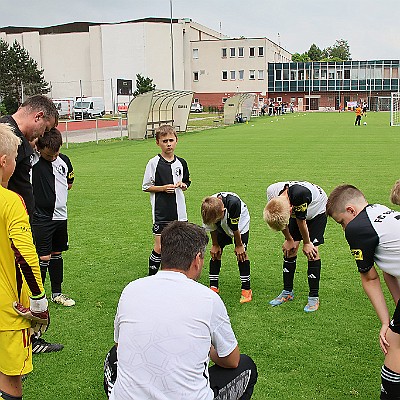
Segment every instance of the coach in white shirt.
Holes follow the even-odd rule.
[[[201,275],[208,238],[203,228],[186,222],[174,221],[164,229],[161,236],[162,248],[161,270],[158,274],[133,281],[123,290],[118,306],[115,322],[114,340],[117,344],[118,367],[116,380],[109,398],[114,400],[137,399],[177,400],[250,399],[257,379],[256,366],[249,356],[241,354],[224,304],[218,295],[205,286],[196,282]],[[210,358],[216,365],[208,367]]]

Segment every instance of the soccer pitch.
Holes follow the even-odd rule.
[[[193,185],[185,192],[189,221],[201,224],[200,205],[203,197],[221,191],[235,191],[247,204],[251,217],[249,247],[253,301],[240,306],[240,278],[232,246],[225,248],[220,279],[220,294],[226,305],[242,352],[251,356],[257,364],[259,376],[252,399],[372,399],[380,397],[380,369],[384,358],[379,347],[378,338],[380,323],[361,286],[359,275],[340,226],[329,219],[324,244],[320,248],[322,263],[320,293],[321,305],[317,312],[308,314],[303,311],[308,292],[305,257],[299,253],[295,282],[295,300],[275,308],[267,303],[282,291],[282,252],[283,235],[269,230],[261,218],[266,201],[265,190],[273,182],[287,180],[305,180],[318,184],[328,193],[338,184],[351,183],[360,188],[371,203],[378,202],[389,206],[390,188],[400,176],[400,128],[389,127],[389,113],[369,113],[362,120],[367,126],[354,127],[355,113],[342,113],[300,113],[275,117],[258,117],[245,124],[180,135],[175,153],[187,160]],[[73,163],[76,179],[68,198],[70,250],[64,254],[65,266],[63,291],[77,301],[75,307],[67,308],[50,304],[51,324],[45,340],[65,344],[64,350],[58,353],[34,355],[34,370],[24,383],[24,398],[45,400],[66,399],[98,400],[106,398],[102,386],[104,357],[113,343],[113,320],[121,290],[132,280],[147,275],[148,257],[153,245],[149,194],[142,192],[141,185],[146,162],[159,150],[152,139],[145,141],[112,140],[99,143],[70,144],[69,149],[63,149]],[[208,256],[200,282],[208,285]],[[46,280],[46,291],[50,294],[50,283]],[[390,313],[395,309],[391,301]]]

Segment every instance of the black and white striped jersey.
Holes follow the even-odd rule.
[[[267,188],[267,197],[268,201],[275,197],[279,196],[288,187],[288,195],[290,203],[292,206],[292,217],[304,220],[311,220],[316,216],[325,212],[326,208],[327,196],[323,189],[316,185],[305,181],[289,181],[285,182],[278,182],[271,185]]]
[[[67,220],[67,207],[68,185],[73,183],[74,179],[74,173],[72,165],[68,156],[60,153],[56,160],[50,162],[41,157],[39,159],[32,169],[32,183],[35,201],[35,215],[41,218],[45,218],[55,220]]]
[[[214,231],[218,230],[226,233],[228,236],[233,237],[235,231],[239,230],[240,233],[243,234],[249,231],[250,217],[247,206],[238,195],[232,192],[220,192],[211,196],[213,197],[217,197],[222,200],[225,210],[223,219],[214,224],[203,226],[209,231]]]
[[[159,154],[148,161],[143,178],[142,190],[146,191],[152,186],[161,186],[169,184],[175,184],[181,181],[189,187],[191,182],[188,167],[186,162],[182,157],[174,156],[174,160],[170,162],[166,160]],[[168,222],[176,220],[183,221],[187,221],[187,214],[184,194],[181,188],[176,188],[174,193],[160,192],[150,192],[150,200],[152,208],[153,223],[159,223]]]
[[[364,210],[363,210],[351,221],[347,225],[345,229],[345,235],[351,251],[355,259],[359,272],[367,272],[372,268],[375,262],[381,270],[400,279],[400,213],[380,204],[368,205]]]

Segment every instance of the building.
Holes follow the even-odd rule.
[[[376,60],[372,61],[311,62],[301,63],[268,63],[268,96],[275,101],[292,102],[301,110],[316,110],[323,111],[344,109],[349,102],[367,103],[370,110],[390,110],[390,93],[399,90],[399,60]]]

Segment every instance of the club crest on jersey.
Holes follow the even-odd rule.
[[[293,206],[293,211],[296,212],[305,212],[307,210],[308,206],[307,202],[297,206]]]
[[[363,254],[361,249],[351,249],[351,254],[354,256],[355,260],[361,260],[359,261],[363,260]]]
[[[180,176],[182,175],[182,168],[180,167],[176,167],[175,170],[175,175],[179,177]]]
[[[57,172],[62,175],[64,176],[66,175],[66,171],[64,166],[62,165],[58,165],[56,168]]]

